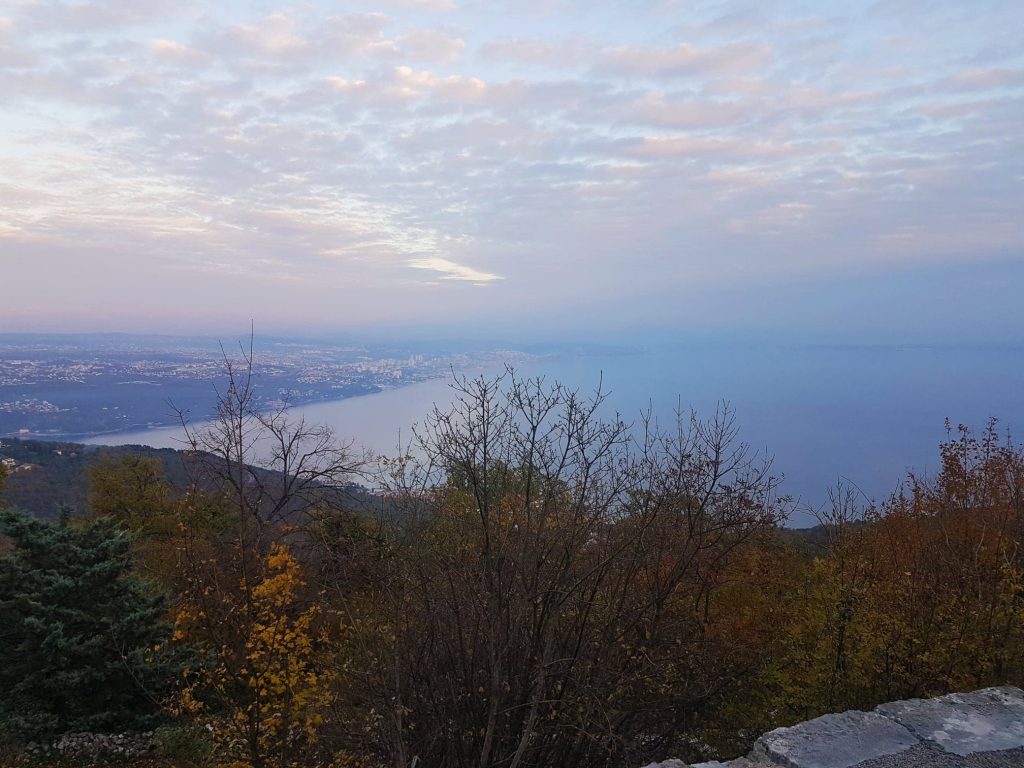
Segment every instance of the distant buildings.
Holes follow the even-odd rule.
[[[20,472],[31,471],[35,469],[37,465],[26,463],[19,463],[14,459],[9,457],[0,458],[0,463],[7,471]]]

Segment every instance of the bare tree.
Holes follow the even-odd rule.
[[[391,605],[387,634],[351,669],[374,711],[382,713],[381,742],[397,768],[418,756],[429,764],[465,768],[597,765],[640,759],[664,750],[688,712],[737,678],[741,671],[707,653],[702,634],[714,617],[714,598],[732,553],[781,519],[786,503],[776,498],[771,466],[739,442],[731,410],[724,406],[708,421],[680,414],[674,432],[663,432],[649,418],[635,427],[600,416],[605,397],[600,388],[588,397],[542,379],[522,380],[510,370],[498,378],[455,378],[453,406],[435,409],[415,434],[413,455],[391,467],[398,514],[392,537],[392,573],[372,603]]]
[[[193,427],[185,411],[176,409],[183,428],[197,487],[224,494],[238,513],[238,521],[263,527],[279,525],[287,519],[298,521],[315,506],[336,504],[363,471],[367,458],[354,449],[354,441],[340,442],[329,426],[308,424],[304,417],[292,418],[287,402],[270,406],[259,397],[251,338],[248,349],[240,346],[240,360],[233,359],[222,349],[225,380],[224,389],[217,388],[216,416],[209,422]]]

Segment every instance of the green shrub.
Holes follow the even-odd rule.
[[[201,728],[193,726],[169,725],[158,727],[154,733],[153,742],[157,756],[171,761],[176,765],[189,765],[194,766],[203,765],[209,758],[212,752],[213,746],[208,733]]]

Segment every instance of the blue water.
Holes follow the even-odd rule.
[[[841,346],[756,346],[666,345],[635,353],[541,358],[519,370],[523,375],[539,375],[590,391],[603,376],[608,416],[617,411],[631,421],[649,404],[658,418],[668,421],[679,403],[706,415],[725,400],[735,409],[743,440],[774,457],[774,470],[785,476],[783,491],[799,499],[802,507],[817,507],[826,501],[828,489],[842,477],[856,484],[868,499],[881,500],[894,490],[910,470],[933,473],[938,463],[938,444],[945,438],[944,419],[981,428],[991,415],[1015,435],[1024,435],[1024,348]],[[445,381],[432,381],[364,397],[300,407],[295,411],[313,422],[330,424],[340,436],[351,436],[379,453],[393,454],[409,434],[410,425],[422,419],[434,403],[450,403],[450,391]],[[180,431],[163,429],[118,435],[117,442],[179,448]],[[808,525],[813,519],[806,509],[791,518],[792,525]],[[109,436],[91,442],[112,442]]]

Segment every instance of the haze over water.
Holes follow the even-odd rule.
[[[1019,437],[1024,426],[1024,347],[892,346],[668,345],[631,353],[542,358],[517,372],[525,376],[541,375],[589,393],[601,380],[608,395],[604,414],[621,413],[626,421],[636,421],[649,403],[662,424],[672,420],[678,403],[710,416],[719,401],[726,401],[735,409],[743,440],[775,457],[774,470],[785,475],[783,490],[809,506],[820,506],[839,477],[855,482],[868,499],[883,500],[910,471],[933,472],[938,464],[938,444],[945,438],[944,419],[981,429],[990,416],[999,417],[1001,428]],[[391,454],[409,437],[412,424],[423,419],[434,404],[445,405],[452,399],[447,380],[435,380],[366,396],[299,407],[293,412],[312,422],[330,424],[341,438],[352,437],[378,453]],[[138,443],[162,447],[181,447],[179,429],[158,429],[94,438],[93,443]],[[793,525],[810,524],[812,518],[804,511],[790,520]]]

